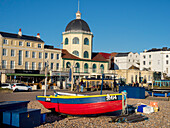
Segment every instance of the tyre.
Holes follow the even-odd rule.
[[[31,92],[32,91],[29,87],[28,91]]]
[[[17,88],[13,91],[17,92],[19,90]]]

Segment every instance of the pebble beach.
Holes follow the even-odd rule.
[[[149,118],[148,119],[140,122],[132,123],[120,123],[110,122],[112,121],[111,117],[115,116],[114,115],[110,116],[104,116],[90,117],[86,117],[68,116],[58,115],[54,113],[51,113],[51,111],[46,109],[37,101],[30,101],[29,105],[28,103],[28,108],[41,109],[41,113],[46,113],[46,123],[45,123],[38,127],[39,128],[83,128],[110,128],[114,127],[121,128],[145,128],[170,128],[170,101],[151,100],[145,99],[128,99],[128,105],[132,105],[135,106],[139,103],[143,103],[149,105],[150,103],[150,101],[157,102],[158,102],[159,110],[160,111],[149,114],[147,114],[141,113],[144,115]]]

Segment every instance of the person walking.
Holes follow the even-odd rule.
[[[76,90],[74,90],[79,92],[79,77],[76,81]]]

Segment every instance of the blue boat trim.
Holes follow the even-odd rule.
[[[72,99],[59,98],[55,97],[57,98],[50,98],[50,102],[55,103],[71,104],[81,104],[92,103],[103,102],[107,102],[106,99],[106,97],[99,97],[85,98],[70,98]],[[46,101],[46,98],[40,97],[36,97],[36,100],[45,101]],[[117,98],[117,100],[122,100],[122,96],[120,95],[118,95]]]

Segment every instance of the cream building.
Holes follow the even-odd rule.
[[[72,20],[66,27],[65,32],[63,32],[63,42],[62,69],[66,71],[68,71],[71,66],[75,67],[74,68],[74,76],[79,77],[86,77],[90,78],[93,77],[97,78],[101,78],[102,73],[106,74],[108,77],[112,75],[111,71],[108,70],[108,60],[107,60],[99,54],[96,54],[92,53],[93,39],[93,34],[90,29],[90,28],[87,23],[83,20],[81,18],[81,14],[79,10],[76,14],[76,19]]]
[[[117,78],[120,79],[125,80],[126,85],[127,84],[138,83],[142,83],[146,85],[150,83],[152,83],[153,79],[153,71],[140,71],[139,69],[135,69],[131,68],[126,70],[124,69],[120,70],[116,70],[115,73],[117,74]]]
[[[29,75],[34,72],[34,76],[36,72],[37,76],[40,72],[34,71],[37,70],[42,70],[44,66],[44,41],[40,39],[40,34],[38,33],[36,37],[31,36],[23,35],[21,29],[20,29],[18,33],[18,34],[9,33],[5,32],[0,32],[0,56],[0,66],[1,78],[1,82],[6,82],[6,80],[9,76],[10,78],[8,79],[20,79],[21,81],[21,78],[26,80]]]

